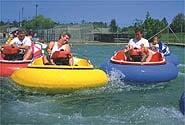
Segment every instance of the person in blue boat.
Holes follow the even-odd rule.
[[[148,53],[149,43],[147,39],[143,38],[143,29],[141,28],[136,28],[135,31],[135,38],[131,39],[130,40],[128,44],[127,49],[125,53],[127,58],[127,61],[141,62],[145,62],[147,57],[148,57]]]
[[[162,53],[166,56],[170,54],[170,51],[168,46],[166,45],[161,41],[160,40],[158,36],[154,36],[151,40],[150,42],[150,46],[151,50],[158,51]]]
[[[58,41],[56,42],[52,41],[49,43],[44,56],[43,57],[43,63],[46,65],[73,65],[73,58],[71,52],[71,48],[69,44],[69,39],[70,41],[71,35],[68,33],[62,33],[59,37]]]

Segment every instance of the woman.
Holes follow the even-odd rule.
[[[51,41],[48,46],[44,57],[43,56],[43,61],[45,65],[49,64],[58,65],[73,65],[73,60],[71,52],[71,49],[69,43],[68,43],[71,37],[71,35],[67,33],[63,34],[62,33],[59,37],[58,41],[57,42]]]

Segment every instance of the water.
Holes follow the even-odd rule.
[[[63,94],[52,94],[33,92],[24,90],[15,85],[9,78],[0,78],[1,82],[1,89],[0,87],[1,98],[0,109],[1,113],[0,119],[2,125],[14,124],[19,125],[23,124],[40,125],[87,125],[134,125],[132,124],[141,125],[145,124],[150,125],[183,125],[185,122],[185,117],[179,112],[179,100],[180,96],[184,90],[185,80],[185,63],[184,56],[185,48],[170,46],[172,50],[180,59],[181,63],[178,67],[179,71],[179,75],[176,79],[166,83],[161,83],[156,85],[138,86],[134,86],[126,85],[118,79],[120,77],[115,74],[111,76],[109,84],[104,87],[77,91]],[[95,45],[73,45],[73,53],[82,57],[88,57],[95,66],[95,67],[99,67],[99,65],[111,57],[115,50],[122,48],[124,46],[116,45],[103,45],[99,46]]]

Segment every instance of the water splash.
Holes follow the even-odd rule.
[[[153,124],[157,123],[162,125],[165,124],[169,124],[167,125],[173,124],[177,124],[177,123],[181,124],[185,122],[185,119],[181,112],[176,109],[177,108],[171,107],[156,107],[148,108],[144,106],[141,106],[140,108],[135,111],[132,112],[130,116],[129,116],[127,120],[134,123],[134,124],[140,122],[138,123],[149,124]],[[146,122],[147,120],[147,123]]]
[[[185,64],[179,64],[177,67],[179,68],[184,67],[185,67]]]

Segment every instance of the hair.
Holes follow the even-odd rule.
[[[152,37],[149,42],[151,43],[154,42],[154,38],[157,37],[158,39],[160,38],[156,35]]]
[[[27,35],[30,36],[34,37],[34,32],[33,31],[29,31]]]
[[[25,34],[26,36],[26,31],[24,30],[18,30],[18,35],[21,34]]]
[[[62,32],[59,36],[60,37],[57,39],[61,39],[61,37],[66,35],[70,37],[68,38],[71,38],[71,34]]]
[[[143,28],[139,27],[136,27],[134,31],[136,32],[134,33],[141,32],[139,33],[143,34]]]

